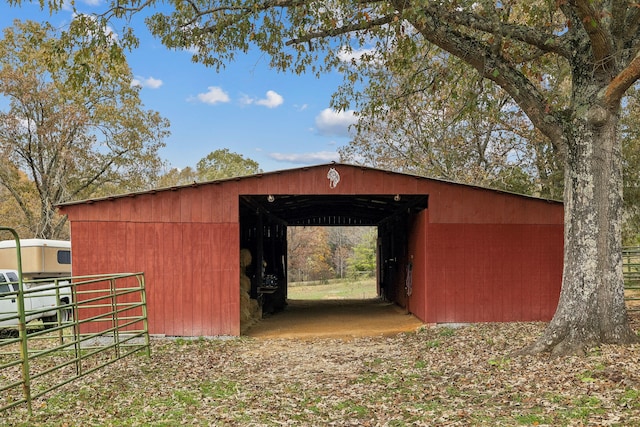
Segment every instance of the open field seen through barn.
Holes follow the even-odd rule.
[[[375,278],[366,278],[362,279],[336,279],[314,282],[296,282],[288,284],[288,298],[296,300],[340,299],[364,299],[375,298],[377,294]]]

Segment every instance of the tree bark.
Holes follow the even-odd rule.
[[[565,129],[568,139],[565,163],[565,196],[564,266],[561,292],[557,311],[544,333],[536,342],[521,351],[528,354],[550,351],[553,355],[583,354],[591,347],[601,344],[626,344],[638,342],[638,337],[629,326],[624,297],[624,286],[622,268],[621,220],[622,216],[622,164],[621,143],[617,136],[618,114],[598,105],[590,105],[583,117],[577,117],[569,121]]]

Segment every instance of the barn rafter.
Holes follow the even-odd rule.
[[[403,194],[389,195],[359,195],[242,195],[241,199],[245,209],[253,209],[268,215],[272,219],[291,226],[375,226],[386,220],[398,216],[417,213],[422,210],[427,208],[428,195]]]

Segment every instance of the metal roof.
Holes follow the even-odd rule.
[[[307,166],[300,168],[259,173],[254,175],[235,177],[206,182],[195,182],[190,184],[160,188],[122,194],[117,194],[104,197],[82,200],[71,201],[57,204],[56,207],[61,207],[93,203],[148,194],[155,194],[167,191],[175,191],[184,188],[195,188],[207,185],[219,185],[228,182],[250,180],[268,176],[275,175],[297,170],[306,170],[318,168],[343,166],[365,170],[380,171],[400,176],[409,176],[418,179],[444,183],[452,185],[474,188],[500,193],[507,194],[533,199],[546,200],[552,202],[558,202],[558,201],[547,199],[541,199],[538,197],[528,195],[524,195],[502,190],[493,189],[481,186],[459,183],[442,179],[426,177],[402,172],[398,172],[364,166],[339,163],[330,163],[311,166]],[[384,200],[379,201],[384,202]]]

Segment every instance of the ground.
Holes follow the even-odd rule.
[[[352,300],[337,300],[290,300],[284,311],[269,316],[248,330],[247,336],[258,338],[296,338],[301,339],[324,338],[339,338],[344,339],[367,336],[387,336],[403,332],[412,332],[423,325],[420,321],[395,304],[382,301],[378,299]]]
[[[350,315],[343,312],[351,303],[337,301],[332,308],[314,309],[310,303],[292,303],[287,311],[265,319],[244,337],[228,339],[152,339],[151,357],[140,355],[126,358],[34,401],[34,413],[30,417],[22,406],[0,415],[1,424],[11,426],[148,426],[199,425],[220,426],[528,426],[640,426],[640,346],[604,346],[591,350],[587,356],[555,359],[548,355],[513,356],[513,352],[534,340],[543,331],[545,323],[519,323],[425,326],[416,328],[416,319],[394,306],[370,301],[350,308]],[[634,331],[639,327],[637,312],[633,316]],[[378,315],[359,318],[358,312]]]

